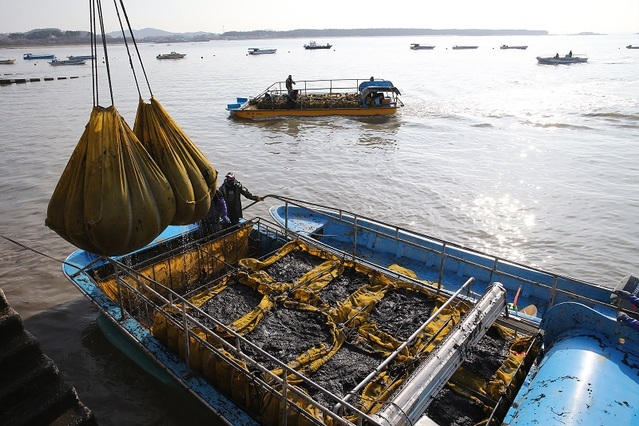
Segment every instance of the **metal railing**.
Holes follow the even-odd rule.
[[[190,362],[190,343],[194,340],[245,377],[247,382],[272,395],[280,401],[284,413],[293,410],[313,424],[325,424],[297,405],[292,400],[302,400],[314,407],[325,416],[331,418],[334,424],[353,425],[349,420],[327,408],[297,388],[288,383],[287,376],[291,375],[301,379],[304,383],[315,391],[323,395],[326,399],[347,409],[350,416],[355,416],[358,420],[356,424],[365,424],[377,425],[378,423],[344,399],[334,394],[292,368],[288,366],[189,301],[186,297],[157,281],[138,272],[133,266],[111,258],[107,261],[113,269],[113,274],[103,279],[114,278],[117,286],[117,303],[120,308],[120,316],[114,319],[120,322],[132,317],[143,329],[150,330],[158,315],[182,333],[185,353],[182,360],[186,365],[188,373],[186,377],[176,377],[168,368],[163,367],[200,399],[205,402],[197,390],[190,388],[185,379],[193,372]],[[275,374],[246,353],[247,349],[265,359],[283,372],[281,376]],[[223,278],[232,275],[236,270],[230,269],[215,280],[200,287],[197,292],[213,286]],[[278,234],[280,230],[270,228],[259,221],[250,222],[265,232]],[[203,250],[196,240],[185,246],[185,250]],[[287,415],[280,415],[280,425],[287,425]],[[213,328],[221,330],[233,339],[226,338]],[[208,326],[199,318],[204,318],[215,326]],[[246,364],[247,370],[238,360]],[[182,271],[172,271],[178,274]],[[193,330],[198,330],[203,336]],[[228,356],[225,351],[233,355]]]
[[[359,255],[358,234],[362,231],[371,232],[379,236],[393,240],[432,255],[440,260],[438,286],[441,288],[448,263],[452,261],[485,271],[489,274],[488,282],[505,278],[514,280],[548,292],[549,296],[547,302],[546,310],[555,305],[558,294],[591,306],[600,306],[605,310],[616,311],[620,307],[602,299],[609,296],[612,290],[606,287],[560,274],[543,270],[489,254],[435,237],[389,224],[382,223],[374,219],[355,213],[310,202],[277,195],[269,195],[283,202],[287,213],[289,206],[296,206],[313,210],[315,214],[334,220],[351,227],[352,240],[352,250],[347,254],[365,261]],[[559,282],[567,283],[576,288],[587,288],[601,295],[601,299],[592,298],[580,293],[559,287]],[[505,270],[510,269],[520,269],[546,278],[552,284],[548,284]],[[485,260],[484,264],[456,255],[454,251],[468,253]],[[411,238],[428,242],[440,248],[434,248],[411,241]],[[284,217],[284,227],[288,226],[288,217]],[[321,238],[312,238],[321,242]]]

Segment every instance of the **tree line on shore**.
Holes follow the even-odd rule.
[[[365,36],[413,36],[461,35],[472,36],[497,35],[547,35],[548,31],[540,30],[511,30],[447,29],[443,30],[425,29],[415,29],[388,28],[384,29],[325,29],[321,30],[305,29],[300,29],[284,31],[262,30],[246,31],[231,31],[220,34],[203,32],[185,33],[172,33],[160,30],[148,29],[133,32],[137,41],[143,42],[166,43],[208,41],[214,40],[296,38],[303,38]],[[79,44],[91,44],[91,33],[87,31],[62,30],[54,28],[36,29],[22,33],[17,32],[0,34],[0,46],[60,45]],[[120,43],[124,41],[119,32],[113,32],[106,35],[107,43]]]

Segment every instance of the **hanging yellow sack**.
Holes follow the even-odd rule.
[[[107,108],[94,107],[87,125],[59,181],[49,202],[45,224],[70,243],[82,249],[101,255],[121,255],[143,247],[160,234],[169,224],[175,214],[175,201],[172,189],[168,181],[116,109],[112,106]]]
[[[217,187],[217,172],[201,152],[168,114],[155,98],[151,98],[150,103],[145,103],[141,98],[139,103],[134,126],[134,132],[167,178],[173,189],[176,201],[176,213],[171,223],[175,225],[180,225],[194,223],[202,219],[209,211],[211,200],[211,196]]]

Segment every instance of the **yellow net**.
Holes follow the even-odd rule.
[[[340,424],[343,420],[336,420],[321,410],[318,405],[331,409],[337,401],[302,379],[302,375],[341,398],[374,371],[369,381],[353,393],[349,403],[369,416],[380,412],[425,360],[430,357],[471,308],[470,303],[460,300],[435,314],[448,298],[435,292],[434,283],[409,281],[395,277],[298,241],[290,241],[263,259],[250,258],[251,225],[214,240],[176,252],[173,256],[142,264],[136,277],[120,277],[150,300],[160,294],[170,300],[169,289],[182,294],[189,293],[188,303],[163,303],[143,316],[154,337],[176,353],[235,403],[248,411],[263,424],[278,424],[285,416],[289,424]],[[518,335],[511,329],[494,324],[487,335],[491,337],[482,348],[497,348],[498,356],[480,354],[473,358],[490,357],[490,362],[480,365],[463,363],[446,385],[443,400],[454,394],[478,407],[479,415],[473,421],[478,424],[487,419],[501,397],[513,398],[525,375],[521,367],[531,337]],[[113,301],[141,299],[109,275],[97,283]],[[284,391],[278,378],[288,382],[287,404],[271,391]],[[346,407],[341,418],[357,423],[357,416]],[[189,314],[189,340],[184,333],[184,312]],[[375,370],[392,354],[396,355],[386,368]],[[229,265],[237,266],[233,273],[222,275]],[[428,319],[428,324],[418,334],[414,331]],[[281,367],[272,357],[286,364],[291,371]],[[231,348],[240,346],[243,354],[235,353]],[[259,370],[248,359],[260,364]],[[236,334],[247,340],[240,342]],[[293,403],[299,410],[290,409]]]

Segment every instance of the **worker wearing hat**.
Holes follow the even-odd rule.
[[[219,190],[222,194],[226,202],[227,210],[231,225],[239,224],[239,219],[243,217],[241,199],[241,195],[253,201],[263,201],[264,197],[255,196],[245,187],[238,181],[236,180],[234,172],[227,172],[224,183],[220,186]]]

